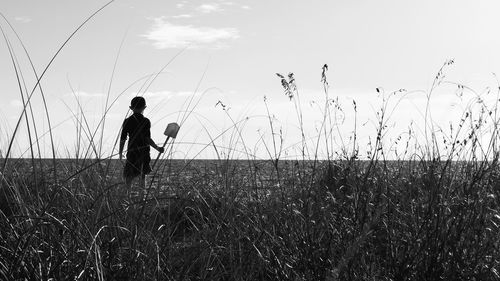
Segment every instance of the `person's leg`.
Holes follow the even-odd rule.
[[[132,154],[127,153],[127,157],[124,168],[123,173],[123,177],[125,181],[125,191],[126,197],[129,201],[131,198],[132,182],[134,178],[133,173],[134,175],[133,168],[132,159],[130,159],[131,155]]]
[[[150,159],[148,154],[145,154],[143,158],[143,161],[140,166],[140,189],[142,192],[144,197],[147,193],[146,190],[146,174],[150,173],[151,170],[149,164]]]
[[[143,192],[145,191],[145,170],[144,172],[145,167],[145,163],[143,163],[145,162],[141,163],[140,172],[140,187]]]
[[[145,180],[144,167],[144,163],[141,163],[140,170],[139,183],[139,187],[140,197],[144,199],[143,197],[144,197],[146,193],[145,188]]]
[[[143,192],[145,189],[145,174],[141,174],[140,179],[140,187]]]
[[[131,197],[132,185],[132,180],[133,182],[134,177],[131,177],[129,176],[125,178],[125,182],[126,188],[127,199],[129,199],[130,201]]]
[[[133,177],[126,177],[125,179],[125,183],[127,190],[127,192],[130,191],[132,184]]]
[[[146,195],[145,182],[145,175],[143,174],[142,173],[139,179],[140,181],[140,187],[141,197],[142,199]]]

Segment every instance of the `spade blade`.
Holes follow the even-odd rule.
[[[180,128],[180,126],[176,123],[169,123],[167,127],[164,132],[164,135],[169,137],[172,138],[176,138],[178,132]]]

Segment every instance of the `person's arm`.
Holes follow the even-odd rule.
[[[147,122],[146,135],[146,139],[147,143],[159,152],[162,153],[164,152],[164,148],[163,147],[159,147],[151,138],[150,130],[151,126],[151,124],[149,120]]]
[[[162,153],[164,152],[164,148],[163,147],[159,147],[151,138],[148,138],[148,144],[158,151],[158,152]]]
[[[126,122],[124,121],[122,126],[120,139],[119,150],[119,159],[121,160],[123,157],[123,151],[124,147],[127,137]]]

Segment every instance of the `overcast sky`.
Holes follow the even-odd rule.
[[[375,129],[370,125],[380,101],[375,90],[378,86],[387,93],[400,89],[428,91],[440,66],[448,59],[454,59],[455,64],[446,69],[447,79],[470,86],[480,92],[496,83],[493,74],[500,71],[499,1],[428,0],[414,1],[389,0],[335,1],[252,1],[248,0],[206,1],[116,0],[83,27],[60,53],[42,80],[52,120],[59,157],[74,156],[77,136],[75,113],[79,111],[76,99],[80,100],[91,131],[95,129],[104,110],[107,92],[110,88],[110,100],[118,99],[109,112],[103,141],[104,151],[109,154],[127,111],[130,99],[138,93],[145,95],[148,105],[145,114],[153,123],[152,134],[157,143],[163,142],[162,132],[168,122],[181,121],[189,100],[200,82],[198,92],[205,94],[182,125],[174,158],[215,157],[213,148],[204,149],[204,145],[237,122],[249,117],[241,131],[246,145],[260,157],[266,157],[265,143],[269,145],[271,136],[263,99],[266,95],[269,108],[276,118],[276,126],[284,131],[286,148],[300,140],[294,104],[283,94],[279,78],[274,74],[293,72],[297,79],[306,129],[310,138],[315,135],[322,118],[317,106],[311,100],[322,104],[321,66],[329,64],[330,98],[338,98],[344,108],[345,122],[340,127],[346,140],[353,129],[352,99],[357,101],[360,138],[366,141]],[[17,31],[27,48],[38,72],[42,71],[57,50],[74,29],[107,1],[97,0],[0,0],[0,11]],[[18,85],[6,42],[0,41],[0,89],[3,105],[0,110],[0,148],[5,152],[10,135],[21,113],[22,103]],[[456,120],[470,96],[460,96],[453,87],[443,86],[431,100],[433,116],[441,125]],[[404,99],[395,111],[392,124],[396,132],[404,131],[412,120],[421,128],[426,93],[416,92]],[[22,48],[3,18],[0,25],[11,43],[29,90],[34,86],[34,77]],[[38,91],[32,101],[39,134],[43,134],[48,128]],[[218,145],[243,150],[237,133],[230,130],[215,141]],[[13,153],[19,155],[28,148],[24,119]],[[172,61],[144,93],[144,86],[149,80],[137,80],[159,71],[174,57]],[[41,141],[45,156],[49,156],[48,137],[43,137]],[[226,111],[216,105],[219,100],[226,105]],[[298,152],[293,149],[289,149],[289,158]],[[115,61],[116,70],[111,84],[111,78]]]

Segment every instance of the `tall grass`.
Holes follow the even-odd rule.
[[[466,105],[462,118],[447,131],[433,122],[430,109],[432,94],[441,84],[453,85],[444,79],[444,68],[440,69],[434,84],[426,93],[425,126],[419,133],[412,125],[395,139],[388,138],[389,122],[401,102],[414,91],[399,90],[388,93],[377,87],[382,102],[376,112],[374,136],[367,146],[367,161],[362,161],[358,130],[356,100],[349,111],[330,95],[326,65],[322,66],[321,83],[326,99],[318,104],[322,115],[320,128],[314,136],[307,136],[295,75],[277,75],[295,110],[300,134],[299,155],[291,159],[284,157],[284,136],[265,98],[263,104],[268,115],[236,119],[224,104],[219,102],[231,126],[215,134],[207,124],[207,117],[198,115],[195,110],[200,101],[194,95],[187,99],[180,123],[194,115],[211,142],[202,144],[202,150],[213,149],[217,159],[204,161],[194,159],[172,160],[172,142],[144,197],[127,198],[119,172],[121,163],[102,156],[102,135],[107,113],[116,100],[109,103],[109,92],[102,118],[95,129],[91,127],[76,96],[77,110],[72,111],[77,137],[75,159],[56,159],[57,152],[52,145],[52,162],[35,158],[33,147],[43,135],[29,110],[31,97],[37,88],[42,92],[40,82],[50,63],[40,76],[34,73],[37,83],[31,92],[27,91],[13,49],[9,47],[20,86],[20,94],[26,98],[21,116],[34,133],[30,138],[30,159],[8,159],[18,128],[14,132],[6,151],[1,176],[0,205],[0,280],[11,280],[228,280],[500,280],[500,185],[500,170],[498,166],[498,103],[488,104],[482,95],[463,85],[455,84],[459,90],[471,92],[475,97]],[[244,138],[245,126],[251,118],[265,121],[271,131],[270,137],[260,134],[260,142],[269,157],[259,160]],[[134,85],[142,83],[141,89],[147,89],[170,62],[159,71],[134,81],[117,98]],[[342,134],[340,128],[348,114],[356,119],[351,135]],[[216,140],[229,134],[229,146],[218,146]],[[236,159],[235,152],[246,155],[246,159]],[[319,156],[324,149],[326,157]]]

